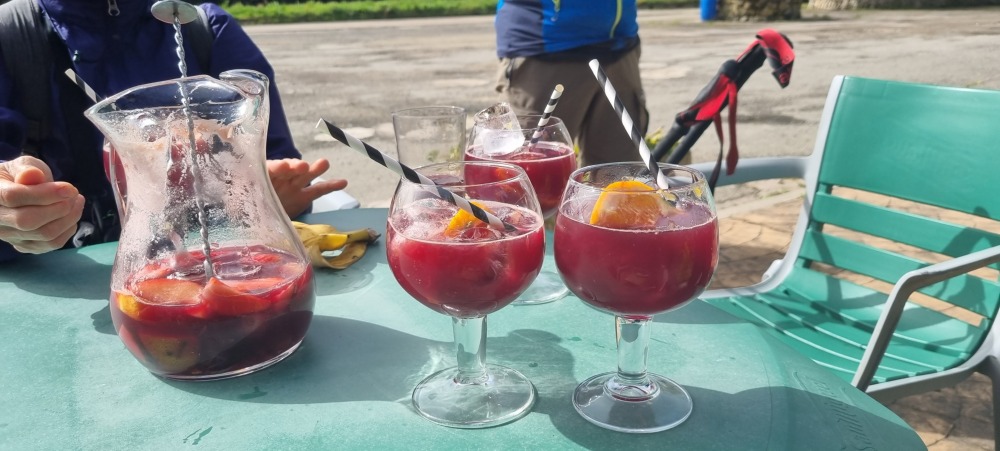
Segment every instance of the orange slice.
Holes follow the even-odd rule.
[[[136,299],[135,296],[121,293],[115,293],[115,297],[118,303],[119,310],[123,313],[137,320],[142,320],[142,312],[144,308],[143,304]]]
[[[190,281],[174,279],[148,279],[139,282],[136,286],[134,291],[137,296],[143,299],[149,304],[168,305],[193,305],[199,302],[198,296],[201,291],[201,286],[197,283]]]
[[[206,285],[202,295],[204,301],[213,312],[226,316],[240,316],[260,312],[269,308],[271,303],[266,299],[248,292],[274,287],[283,280],[276,278],[266,278],[242,281],[221,281],[213,276]]]
[[[660,218],[668,215],[672,207],[656,189],[644,183],[634,180],[622,180],[610,184],[603,190],[594,206],[590,219],[590,224],[615,229],[635,229],[646,228],[654,226]]]
[[[444,231],[445,237],[454,238],[460,236],[466,229],[481,227],[488,227],[487,223],[480,220],[470,213],[463,209],[459,209],[449,222]],[[488,211],[483,205],[472,200],[470,203]]]

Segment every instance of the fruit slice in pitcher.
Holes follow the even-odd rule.
[[[271,302],[263,296],[251,293],[263,293],[276,287],[285,280],[280,278],[269,278],[223,281],[213,277],[209,280],[200,296],[210,310],[221,315],[230,316],[236,316],[259,312],[266,310],[270,307]]]
[[[151,363],[162,371],[169,373],[182,372],[195,365],[198,361],[197,339],[193,336],[172,336],[138,332],[138,338],[143,350]]]
[[[202,288],[199,284],[191,281],[161,278],[143,280],[135,284],[133,291],[134,295],[118,293],[115,297],[120,310],[127,315],[135,319],[152,321],[174,319],[181,315],[200,317],[205,317],[206,312],[200,303],[199,294]]]

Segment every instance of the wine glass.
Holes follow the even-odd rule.
[[[424,166],[417,171],[496,216],[510,226],[508,230],[492,228],[469,213],[436,196],[432,186],[401,179],[391,203],[387,228],[387,256],[391,271],[404,290],[427,307],[452,318],[458,365],[432,374],[417,385],[412,394],[413,405],[419,414],[436,423],[456,428],[477,428],[494,426],[515,420],[527,414],[536,400],[532,384],[517,370],[485,362],[486,316],[512,302],[537,277],[544,255],[544,228],[538,202],[525,172],[517,166],[496,162],[452,162]]]
[[[457,106],[425,106],[392,111],[392,115],[398,160],[403,164],[412,167],[422,166],[433,163],[452,161],[460,161],[465,146],[467,113],[465,109]]]
[[[623,432],[656,432],[674,427],[685,421],[692,411],[691,397],[681,386],[665,377],[647,372],[646,359],[652,316],[678,308],[696,298],[710,282],[718,261],[718,228],[714,202],[703,174],[687,167],[661,164],[660,171],[669,179],[669,188],[658,188],[645,165],[640,163],[611,163],[582,168],[572,173],[556,221],[554,248],[557,267],[570,290],[585,302],[598,309],[616,315],[618,358],[618,371],[599,374],[584,381],[574,391],[573,402],[576,409],[585,419],[601,427]]]
[[[465,152],[465,161],[493,160],[516,164],[524,169],[539,200],[543,216],[547,219],[551,218],[557,213],[560,200],[570,175],[577,167],[572,138],[562,120],[553,116],[541,127],[537,127],[542,115],[523,115],[518,117],[518,127],[510,129],[491,128],[481,123],[475,124],[470,132],[469,145]],[[569,291],[554,271],[543,270],[533,284],[514,303],[522,305],[547,303],[562,298]]]

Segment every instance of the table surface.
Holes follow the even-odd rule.
[[[609,448],[710,450],[849,449],[920,449],[924,446],[914,431],[888,409],[753,326],[699,301],[654,318],[648,368],[675,380],[687,388],[694,401],[693,415],[677,428],[653,434],[624,434],[598,428],[577,415],[569,400],[574,387],[589,376],[616,368],[613,317],[586,306],[573,296],[545,305],[507,307],[488,317],[487,361],[517,368],[535,384],[539,399],[530,415],[512,423],[488,429],[466,430],[441,427],[421,418],[411,409],[410,392],[419,379],[454,364],[451,321],[410,298],[391,276],[382,243],[372,246],[365,257],[346,271],[318,270],[315,316],[301,348],[283,362],[248,376],[213,382],[176,382],[155,377],[131,356],[115,334],[108,310],[108,283],[116,246],[112,243],[24,258],[0,266],[0,449],[177,449],[192,445],[204,449],[362,449],[385,448],[430,449],[605,449]],[[325,222],[343,229],[371,227],[384,232],[386,209],[341,210],[309,216],[305,222]],[[555,270],[549,239],[545,268]]]

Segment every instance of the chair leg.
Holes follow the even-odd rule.
[[[993,421],[994,449],[1000,451],[1000,360],[991,356],[986,359],[980,367],[983,373],[990,378],[992,387]]]

